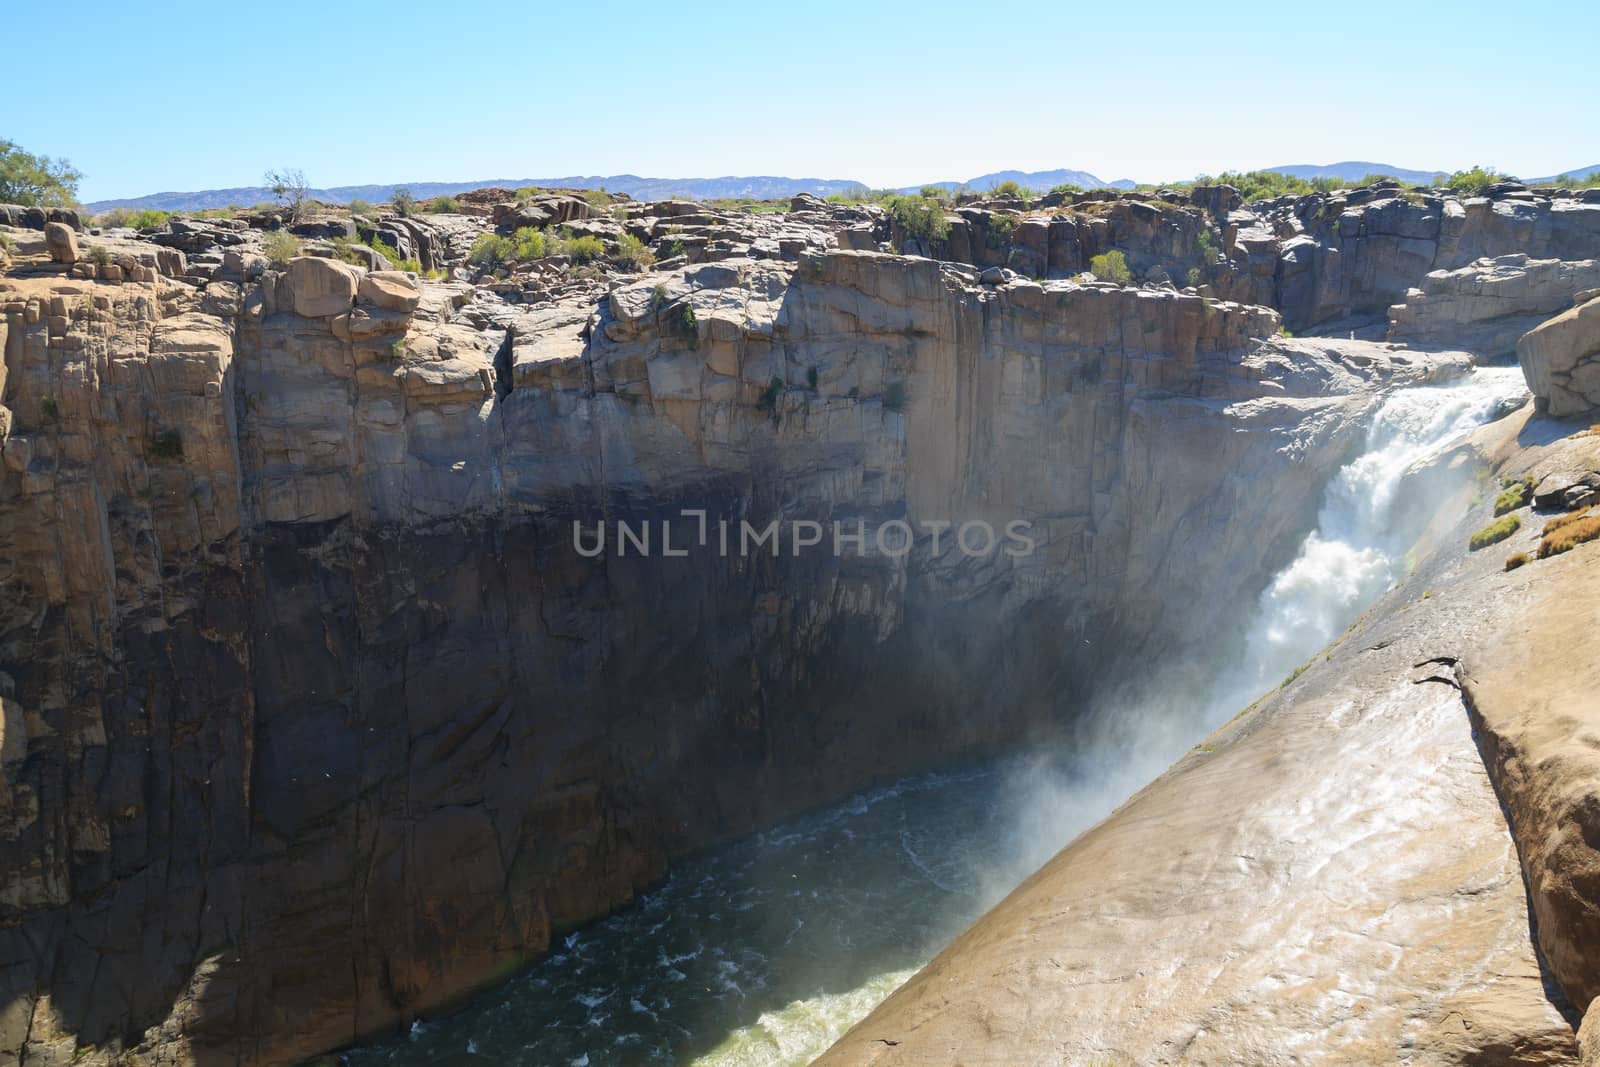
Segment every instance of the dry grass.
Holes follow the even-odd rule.
[[[1507,571],[1515,570],[1530,562],[1530,556],[1525,552],[1517,552],[1508,557],[1505,562],[1504,569]]]
[[[1572,523],[1588,515],[1592,509],[1586,506],[1566,513],[1546,521],[1541,533],[1542,537],[1548,537],[1562,527]]]
[[[1561,554],[1570,550],[1583,543],[1600,539],[1600,515],[1580,519],[1560,525],[1556,530],[1544,537],[1538,549],[1538,557],[1542,559]]]

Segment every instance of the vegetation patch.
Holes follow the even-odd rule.
[[[1508,485],[1502,483],[1504,487],[1502,491],[1496,498],[1494,505],[1494,514],[1498,517],[1522,507],[1531,501],[1534,487],[1531,476],[1519,481],[1513,481]]]
[[[925,242],[944,241],[949,237],[950,223],[940,202],[934,199],[917,196],[900,196],[889,200],[886,206],[903,240],[913,239]]]
[[[429,201],[428,208],[429,213],[460,213],[462,204],[456,198],[449,196],[438,196]]]
[[[1538,549],[1538,558],[1543,559],[1567,552],[1581,544],[1600,539],[1600,516],[1587,516],[1564,524],[1548,535],[1544,537]]]
[[[1113,250],[1091,258],[1090,271],[1097,279],[1123,285],[1129,284],[1132,279],[1131,272],[1127,266],[1125,255],[1121,251]]]
[[[516,257],[516,246],[513,240],[493,233],[483,233],[474,241],[468,252],[468,262],[482,270],[491,271],[495,270]]]
[[[1561,528],[1589,515],[1592,509],[1588,507],[1582,507],[1552,518],[1546,522],[1541,532],[1541,537],[1547,537],[1554,533]]]
[[[643,272],[655,264],[655,256],[640,238],[625,232],[619,239],[618,249],[613,258],[618,265],[626,269]]]
[[[281,267],[286,266],[289,260],[300,254],[300,242],[294,235],[284,230],[277,230],[267,234],[263,241],[263,253],[274,266]]]
[[[1508,557],[1505,562],[1504,567],[1505,571],[1511,571],[1517,569],[1531,561],[1529,555],[1525,552],[1517,552]]]
[[[1512,514],[1503,516],[1490,524],[1472,534],[1469,540],[1469,547],[1473,552],[1507,539],[1521,527],[1521,520],[1517,515]]]

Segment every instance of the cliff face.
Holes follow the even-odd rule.
[[[677,854],[884,778],[1043,732],[1098,681],[1223,627],[1295,544],[1324,479],[1356,439],[1379,390],[1460,365],[1352,342],[1276,341],[1273,312],[1167,292],[1013,281],[998,288],[932,261],[841,251],[790,262],[733,260],[667,272],[592,298],[513,308],[468,289],[306,258],[264,273],[237,259],[200,289],[144,267],[120,284],[42,276],[6,281],[0,501],[0,909],[0,1062],[281,1062],[382,1030],[492,978],[548,944],[552,932],[622,904]],[[732,523],[819,522],[824,544],[722,555],[684,508]],[[973,521],[1031,524],[1032,554],[962,552],[952,532]],[[876,547],[870,531],[897,519],[917,532],[909,553]],[[868,530],[866,551],[831,552],[832,522]],[[650,558],[616,544],[617,520],[656,538]],[[573,522],[611,530],[604,553],[580,552]],[[689,555],[662,556],[662,522]],[[929,521],[953,522],[936,553]]]

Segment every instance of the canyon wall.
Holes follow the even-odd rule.
[[[872,783],[1056,730],[1097,682],[1217,644],[1307,528],[1324,480],[1355,445],[1383,389],[1461,369],[1464,358],[1413,356],[1360,342],[1278,339],[1274,312],[1180,293],[1016,279],[988,286],[960,267],[869,252],[830,252],[793,261],[735,259],[663,272],[594,298],[512,307],[460,283],[434,283],[307,257],[268,271],[236,259],[201,287],[143,268],[120,283],[41,276],[4,281],[0,510],[0,1063],[268,1063],[294,1059],[394,1027],[504,973],[570,926],[624,903],[678,855]],[[695,540],[682,558],[660,555],[663,521],[683,547],[689,508],[730,523],[815,520],[827,530],[822,548],[723,554]],[[1035,552],[966,555],[924,522],[1028,522]],[[917,530],[910,552],[830,550],[832,527],[896,521]],[[657,553],[577,550],[573,522],[652,529]]]

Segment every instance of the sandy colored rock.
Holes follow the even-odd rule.
[[[1557,315],[1528,332],[1517,343],[1518,357],[1531,390],[1539,400],[1542,408],[1557,417],[1575,416],[1600,408],[1600,299],[1594,299]]]
[[[412,279],[401,271],[376,271],[368,273],[361,278],[358,290],[358,300],[385,311],[408,313],[414,312],[420,301],[420,293]]]
[[[335,260],[311,256],[303,256],[292,259],[281,283],[288,285],[291,306],[296,313],[305,317],[327,317],[349,311],[357,292],[361,273],[356,267]]]
[[[74,232],[71,227],[61,222],[47,222],[44,228],[45,242],[52,262],[70,265],[74,264],[80,259]]]

